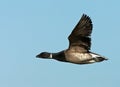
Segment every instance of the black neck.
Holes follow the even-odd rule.
[[[52,58],[57,60],[60,61],[67,62],[65,56],[64,51],[63,51],[56,53],[52,53]]]

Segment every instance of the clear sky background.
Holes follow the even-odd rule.
[[[120,87],[120,47],[120,9],[120,0],[1,0],[0,3],[0,87]],[[54,60],[46,60],[34,58],[37,54],[43,51],[53,52],[57,52],[67,48],[69,44],[67,38],[81,17],[83,13],[87,14],[91,17],[93,24],[92,40],[92,44],[91,51],[101,54],[109,59],[109,61],[106,61],[89,65],[79,65],[59,62]]]

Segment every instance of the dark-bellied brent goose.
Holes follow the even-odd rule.
[[[66,49],[62,51],[56,53],[44,52],[41,53],[36,56],[38,58],[49,59],[53,59],[63,62],[68,62],[76,64],[89,64],[97,62],[100,62],[108,59],[106,58],[105,57],[98,54],[94,53],[90,51],[91,43],[91,37],[92,29],[93,25],[92,27],[92,22],[90,18],[90,17],[85,14],[83,14],[80,20],[71,33],[68,38],[69,42],[69,46],[68,49]]]

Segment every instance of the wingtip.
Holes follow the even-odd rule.
[[[86,17],[88,15],[84,13],[83,13],[82,17]]]
[[[86,15],[84,12],[83,15]]]
[[[86,14],[84,12],[82,16],[86,17],[90,17]]]
[[[92,22],[90,16],[86,15],[88,14],[83,13],[82,17],[80,18],[83,19],[85,18],[86,20],[90,20],[92,24]]]

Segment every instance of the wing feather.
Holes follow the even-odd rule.
[[[88,51],[89,49],[90,51],[91,42],[91,38],[90,38],[92,31],[92,22],[89,16],[88,16],[84,14],[83,14],[80,20],[71,33],[68,38],[69,40],[69,48],[73,48],[77,46],[78,47],[83,49],[84,47],[84,50]]]

